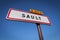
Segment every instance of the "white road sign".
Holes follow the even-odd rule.
[[[43,24],[41,23],[46,24],[50,24],[50,22],[47,16],[38,15],[26,12],[25,12],[18,10],[13,9],[9,9],[8,13],[6,17],[6,19],[13,20],[21,21],[30,22],[36,23],[40,23]]]

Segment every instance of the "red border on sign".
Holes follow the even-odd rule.
[[[9,17],[11,10],[21,11],[19,10],[15,10],[17,9],[10,8],[6,17],[6,19],[13,20],[18,20],[26,22],[31,22],[43,24],[49,24],[50,25],[51,24],[50,21],[47,16],[43,16],[46,17],[47,17],[47,18],[49,21],[49,23],[45,22],[41,22],[32,20],[28,20],[17,18],[9,18]],[[24,12],[23,10],[22,12]],[[26,13],[28,13],[27,11]],[[36,14],[35,13],[35,15],[36,15]]]

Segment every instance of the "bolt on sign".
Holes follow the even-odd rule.
[[[6,19],[10,20],[14,20],[27,22],[39,23],[42,24],[42,23],[45,24],[50,24],[50,22],[47,16],[38,15],[34,14],[31,13],[33,12],[30,13],[18,10],[10,8],[6,17]],[[30,11],[31,11],[31,10],[30,9]]]

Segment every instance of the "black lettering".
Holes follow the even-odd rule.
[[[30,18],[30,16],[28,14],[26,18]]]
[[[31,18],[34,19],[34,16],[31,15]]]
[[[38,19],[38,17],[36,16],[37,21]]]
[[[41,20],[41,17],[39,17],[39,20]]]
[[[22,14],[22,17],[25,17],[25,14]]]

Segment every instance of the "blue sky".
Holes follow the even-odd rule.
[[[37,29],[36,24],[32,23],[22,22],[14,21],[6,20],[6,18],[5,18],[7,14],[9,8],[14,8],[19,10],[23,10],[24,11],[29,12],[29,10],[30,8],[38,10],[43,11],[45,16],[48,16],[51,22],[51,26],[42,24],[40,25],[41,27],[44,39],[45,40],[60,40],[60,21],[59,23],[60,19],[60,1],[58,0],[12,0],[14,1],[10,0],[3,0],[5,1],[1,0],[0,1],[0,40],[39,40],[38,33]]]

